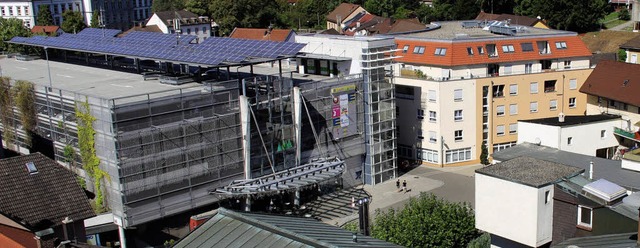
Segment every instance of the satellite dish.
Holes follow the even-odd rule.
[[[535,144],[539,146],[540,144],[541,146],[541,141],[539,137],[536,137],[534,143]]]

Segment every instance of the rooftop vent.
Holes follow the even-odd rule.
[[[26,167],[30,175],[37,174],[38,172],[38,171],[34,163],[33,162],[29,162],[25,164]]]

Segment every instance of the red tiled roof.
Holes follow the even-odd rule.
[[[525,61],[577,57],[587,57],[592,55],[586,46],[578,36],[564,36],[560,37],[538,38],[504,39],[462,42],[442,42],[434,41],[404,40],[400,37],[395,38],[398,49],[403,49],[405,45],[410,45],[406,53],[400,52],[396,55],[403,56],[395,61],[406,63],[429,65],[448,66],[456,66],[477,64],[498,63],[521,61]],[[552,52],[549,54],[539,54],[536,43],[538,41],[548,41]],[[486,44],[495,44],[499,56],[488,58]],[[520,43],[532,43],[534,51],[527,52],[523,52]],[[502,45],[513,45],[515,50],[513,53],[506,53],[502,52]],[[446,56],[438,56],[434,55],[436,48],[447,48]],[[413,50],[415,46],[424,46],[425,50],[424,54],[414,54]],[[567,49],[556,49],[555,42],[566,42]],[[485,54],[479,55],[477,48],[479,46],[483,46]],[[467,47],[473,48],[473,55],[468,55],[467,51]]]
[[[416,18],[412,19],[400,19],[393,23],[388,33],[395,33],[408,32],[413,31],[424,30],[427,28],[425,24],[420,23],[420,21]]]
[[[599,63],[589,76],[579,91],[588,94],[598,96],[633,105],[640,106],[640,65],[613,61],[600,61]]]
[[[487,13],[483,11],[481,11],[475,19],[478,20],[493,20],[501,15],[497,14]]]
[[[346,21],[343,19],[347,17],[361,6],[359,5],[347,3],[342,3],[338,6],[326,16],[327,21],[334,22],[332,23],[337,23],[337,18],[339,15],[342,19],[342,21]]]
[[[48,34],[57,32],[60,28],[59,26],[34,26],[31,30],[32,33],[43,33],[43,32]]]
[[[230,35],[231,39],[232,38],[260,40],[281,41],[282,42],[286,41],[289,36],[295,32],[291,29],[273,29],[269,35],[268,29],[253,28],[235,28]]]

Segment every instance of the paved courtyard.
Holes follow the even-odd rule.
[[[367,185],[362,186],[372,197],[372,201],[370,205],[370,213],[372,217],[376,209],[386,210],[390,208],[401,209],[410,197],[416,197],[422,192],[427,192],[432,193],[441,198],[454,202],[466,202],[474,206],[474,193],[475,189],[474,178],[474,171],[483,166],[478,164],[469,166],[438,168],[438,167],[419,166],[399,177],[400,182],[406,179],[407,183],[408,192],[401,192],[397,189],[395,180],[388,181],[374,186]],[[341,225],[349,221],[357,218],[357,210],[353,214],[346,217],[327,220],[325,222],[336,225]]]

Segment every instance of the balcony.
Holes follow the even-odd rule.
[[[620,128],[614,127],[614,134],[637,142],[640,142],[640,139],[637,138],[634,133],[630,132]]]

